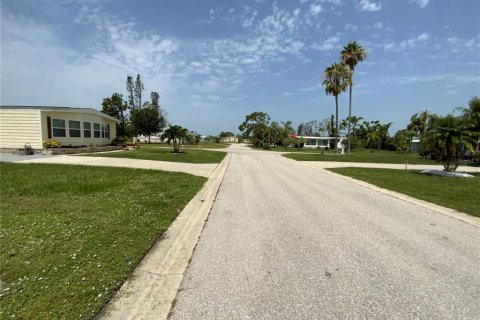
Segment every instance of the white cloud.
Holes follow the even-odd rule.
[[[380,29],[382,29],[383,25],[383,24],[382,22],[378,22],[373,24],[373,28]]]
[[[413,3],[417,4],[420,8],[423,8],[429,4],[429,0],[410,0],[409,3]]]
[[[314,44],[313,43],[312,48],[319,51],[326,51],[338,48],[338,44],[340,40],[340,38],[336,36],[334,36],[328,38],[320,44]]]
[[[395,44],[391,42],[386,44],[383,47],[384,50],[389,51],[394,49],[395,48]]]
[[[322,12],[322,8],[321,4],[311,4],[310,7],[309,12],[311,16],[315,16]]]
[[[391,50],[395,49],[397,51],[401,51],[409,49],[413,49],[417,47],[419,44],[426,43],[431,37],[429,34],[424,32],[424,33],[406,40],[401,41],[398,46],[394,46],[393,43],[389,43],[385,45],[384,44],[384,49],[387,50]]]
[[[382,9],[382,5],[379,1],[378,3],[368,0],[359,0],[361,1],[357,2],[357,8],[361,11],[367,11],[371,12],[378,11]]]
[[[457,37],[450,37],[445,40],[451,45],[451,51],[455,53],[460,52],[462,49],[473,50],[480,48],[480,41],[474,38],[470,39],[461,38]]]
[[[315,86],[302,87],[297,89],[297,91],[302,92],[309,92],[319,90],[321,89],[321,85],[319,84]]]
[[[349,24],[345,25],[345,30],[352,31],[352,32],[356,32],[358,30],[358,26],[355,25],[351,23],[347,23]]]
[[[292,93],[288,91],[284,91],[283,94],[285,96],[292,96]]]
[[[418,42],[419,41],[425,41],[429,39],[430,37],[430,35],[426,33],[423,33],[421,34],[417,37]]]

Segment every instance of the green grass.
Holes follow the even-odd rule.
[[[373,184],[377,186],[398,192],[420,199],[470,214],[474,216],[480,217],[480,207],[477,200],[480,199],[480,174],[474,174],[474,178],[460,178],[446,177],[422,174],[417,171],[386,169],[346,168],[333,168],[328,170]]]
[[[202,148],[213,149],[221,149],[230,146],[230,144],[228,143],[210,143],[204,142],[199,144],[193,145],[188,144],[184,145],[185,150],[186,149],[198,149],[200,145]],[[150,148],[148,147],[157,148],[168,148],[172,149],[171,145],[166,144],[154,143],[150,144],[146,143],[141,143],[141,148],[145,147]]]
[[[201,150],[197,149],[181,149],[179,153],[172,153],[173,149],[154,145],[148,145],[142,144],[139,150],[133,150],[116,152],[106,153],[90,154],[87,156],[100,157],[106,157],[123,158],[138,159],[164,161],[190,163],[220,163],[226,155],[225,152]]]
[[[369,150],[355,151],[350,154],[336,155],[330,152],[323,155],[321,155],[317,149],[316,154],[298,153],[292,153],[282,155],[288,158],[300,161],[327,161],[350,162],[377,163],[405,164],[407,160],[408,164],[429,164],[433,165],[438,164],[436,161],[424,158],[415,153],[404,154],[393,151],[376,151],[372,152]]]
[[[207,179],[186,174],[150,170],[41,164],[20,164],[0,163],[1,184],[0,271],[1,278],[0,301],[0,319],[91,319],[103,306],[185,206],[204,184]]]

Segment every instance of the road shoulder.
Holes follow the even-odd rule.
[[[157,243],[153,247],[111,300],[96,319],[166,319],[176,295],[186,269],[214,202],[231,157],[230,153],[213,171],[205,185],[187,205]]]

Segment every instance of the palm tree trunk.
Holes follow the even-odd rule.
[[[351,150],[351,119],[352,101],[352,91],[353,81],[350,85],[349,100],[349,106],[348,125],[348,138],[347,153],[350,154]]]
[[[335,96],[336,108],[336,116],[335,133],[334,146],[335,150],[335,154],[339,153],[338,152],[338,122],[339,124],[338,117],[338,95]]]

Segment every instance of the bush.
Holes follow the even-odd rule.
[[[48,139],[43,141],[43,144],[45,148],[60,148],[61,146],[61,144],[57,141],[53,139]]]

